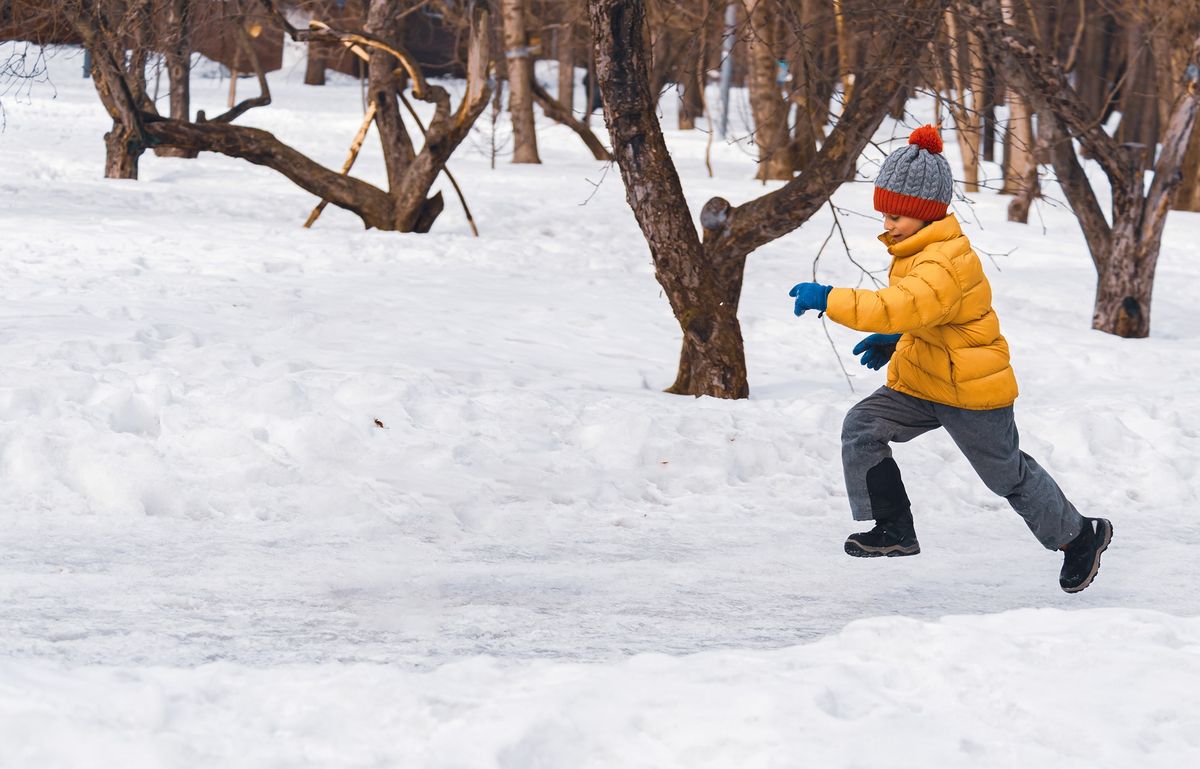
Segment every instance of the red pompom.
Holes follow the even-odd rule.
[[[909,144],[917,146],[924,149],[933,154],[940,154],[943,149],[943,143],[937,129],[931,125],[925,125],[914,130],[910,135]]]

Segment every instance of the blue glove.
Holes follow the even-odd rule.
[[[822,313],[826,311],[828,293],[832,291],[832,287],[810,282],[796,284],[789,292],[789,296],[795,297],[795,315],[800,316],[807,310],[817,310]]]
[[[897,343],[902,335],[898,334],[872,334],[860,341],[853,349],[853,354],[857,355],[862,354],[861,364],[873,370],[878,370],[888,363],[894,352]]]

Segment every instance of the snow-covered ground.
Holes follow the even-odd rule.
[[[861,334],[792,313],[787,288],[808,278],[832,223],[830,212],[750,256],[741,308],[753,397],[736,402],[670,397],[679,336],[615,170],[594,161],[569,130],[541,124],[542,166],[490,165],[488,116],[452,161],[483,234],[475,240],[452,196],[431,235],[366,232],[354,216],[330,207],[311,231],[299,226],[316,201],[275,172],[211,154],[192,161],[144,156],[138,183],[101,180],[107,117],[72,53],[51,59],[53,82],[4,99],[0,227],[0,767],[393,766],[446,767],[1179,767],[1200,756],[1200,569],[1200,321],[1195,312],[1200,214],[1171,214],[1160,263],[1150,340],[1126,341],[1089,330],[1094,273],[1076,223],[1063,207],[1041,203],[1028,227],[1005,222],[1006,199],[987,191],[955,206],[986,262],[1023,393],[1016,407],[1025,450],[1045,464],[1084,513],[1111,517],[1117,534],[1094,586],[1074,597],[1057,589],[1058,557],[1043,550],[1002,500],[990,495],[942,433],[897,447],[923,542],[920,558],[859,561],[841,553],[850,522],[841,477],[838,436],[844,411],[883,381],[848,354]],[[293,67],[272,76],[274,104],[243,117],[333,167],[340,165],[362,114],[356,82],[306,89]],[[738,202],[762,193],[746,146],[714,144],[715,179],[705,175],[703,133],[668,132],[694,213],[714,193]],[[866,181],[836,196],[854,259],[873,270],[887,267]],[[866,280],[833,240],[816,269],[822,282],[851,286]],[[219,109],[228,83],[197,78],[194,108]],[[370,140],[355,173],[382,182],[381,154]],[[919,103],[906,126],[884,125],[883,146],[932,115]]]

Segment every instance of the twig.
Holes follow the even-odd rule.
[[[820,316],[824,332],[830,344],[836,360],[846,379],[851,393],[855,392],[849,372],[846,369],[837,350],[836,345],[829,331],[828,324],[823,311]],[[821,257],[825,249],[832,238],[837,225],[833,225],[814,258],[812,268],[812,273],[813,281],[817,282],[817,267]]]
[[[707,97],[707,73],[702,75],[703,81],[700,93],[706,125],[707,138],[705,152],[705,164],[709,178],[714,178],[714,173],[711,161],[711,155],[714,133],[712,116],[709,107],[709,103]]]
[[[844,246],[848,260],[866,274],[877,287],[882,288],[884,284],[873,276],[874,275],[856,260],[853,257],[838,216],[836,208],[830,202],[830,208],[833,215],[834,225],[840,236]]]
[[[609,161],[603,168],[599,182],[593,182],[589,179],[585,177],[585,181],[586,181],[593,186],[593,190],[583,202],[578,205],[582,206],[586,206],[597,193],[605,180],[608,172],[615,161]]]
[[[824,250],[833,236],[834,232],[834,228],[832,225],[830,230],[814,258],[812,266],[812,276],[813,282],[817,282],[817,267]]]
[[[836,345],[829,331],[827,320],[823,315],[821,319],[823,329],[833,351],[838,364],[841,369],[846,380],[851,393],[855,393],[851,376],[845,366],[837,350]]]
[[[1002,272],[1002,269],[995,259],[996,256],[1009,257],[1020,247],[1015,247],[1006,252],[998,252],[994,253],[973,245],[973,249],[978,252],[981,252],[988,256],[993,265],[998,272]]]

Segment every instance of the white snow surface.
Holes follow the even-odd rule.
[[[1195,314],[1200,214],[1171,213],[1160,259],[1150,339],[1122,340],[1089,329],[1095,275],[1078,227],[1052,184],[1027,226],[1005,222],[1006,198],[985,190],[954,205],[985,261],[1022,391],[1016,408],[1024,449],[1048,468],[1083,513],[1111,518],[1116,535],[1094,586],[1072,597],[1057,589],[1058,556],[1041,548],[1002,499],[990,495],[944,433],[895,447],[914,505],[923,552],[918,558],[855,560],[840,551],[851,522],[840,473],[839,436],[844,411],[883,382],[849,355],[860,334],[792,311],[787,289],[801,280],[870,285],[834,238],[813,267],[833,222],[830,210],[748,258],[741,310],[752,396],[739,402],[669,396],[680,337],[615,169],[595,161],[569,129],[540,123],[541,166],[490,165],[488,116],[451,161],[483,234],[474,239],[448,184],[446,211],[426,236],[364,231],[356,217],[331,206],[311,231],[300,226],[316,200],[275,172],[214,154],[190,161],[143,156],[139,182],[102,180],[105,114],[75,51],[51,59],[52,82],[4,97],[0,409],[0,767],[834,767],[1178,767],[1200,758],[1200,626],[1195,553],[1200,546],[1200,321]],[[362,113],[357,82],[302,87],[302,65],[272,75],[273,104],[240,118],[339,168]],[[714,194],[738,203],[763,193],[747,144],[713,143],[714,178],[706,176],[704,133],[675,131],[670,98],[662,115],[693,214]],[[835,200],[854,261],[876,272],[887,267],[869,187],[880,155],[873,147]],[[918,102],[904,124],[886,122],[876,140],[892,149],[932,111]],[[196,78],[193,108],[220,110],[228,82]],[[369,141],[354,173],[383,184],[379,147]]]

